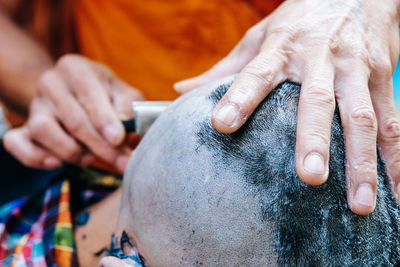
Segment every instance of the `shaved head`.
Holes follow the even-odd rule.
[[[211,125],[210,118],[215,105],[225,93],[234,78],[230,77],[187,94],[175,101],[154,124],[133,154],[125,174],[119,226],[131,236],[139,251],[150,266],[248,265],[252,266],[283,265],[397,265],[400,257],[399,226],[400,213],[387,184],[383,163],[379,161],[379,183],[376,210],[369,216],[357,216],[346,207],[344,142],[339,118],[336,113],[333,121],[329,181],[322,186],[314,187],[303,184],[295,172],[295,153],[297,106],[301,86],[286,82],[272,92],[237,133],[227,135],[216,132]]]

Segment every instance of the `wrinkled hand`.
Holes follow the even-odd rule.
[[[223,133],[232,133],[239,129],[261,101],[265,98],[272,89],[287,79],[302,84],[298,115],[296,158],[297,173],[304,182],[313,185],[319,185],[326,181],[329,171],[329,157],[330,131],[336,100],[338,105],[345,136],[347,165],[348,202],[351,209],[361,215],[369,214],[375,208],[377,184],[377,165],[376,144],[378,140],[381,155],[385,161],[395,194],[400,195],[400,127],[394,106],[392,77],[399,54],[399,0],[370,1],[364,0],[287,0],[275,12],[249,30],[245,36],[229,55],[207,72],[197,77],[175,84],[178,91],[185,92],[217,78],[241,71],[232,86],[216,107],[212,117],[212,122],[215,129]]]
[[[121,81],[108,69],[104,66],[77,55],[68,55],[61,58],[53,68],[43,73],[37,83],[37,95],[32,102],[27,123],[22,127],[9,131],[4,138],[4,142],[6,149],[27,166],[39,168],[51,169],[60,165],[61,161],[82,165],[92,164],[96,156],[122,172],[126,165],[131,151],[124,145],[125,133],[123,126],[119,119],[132,117],[131,102],[135,100],[143,100],[141,94]]]

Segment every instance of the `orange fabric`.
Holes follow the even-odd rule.
[[[72,7],[73,1],[69,0],[10,0],[5,2],[6,7],[9,11],[17,25],[33,35],[38,42],[44,46],[55,59],[66,53],[74,53],[78,52],[75,35],[75,31]],[[4,104],[7,111],[6,115],[12,126],[16,127],[22,125],[26,119],[26,114],[23,114],[12,106]]]
[[[256,23],[267,13],[274,9],[282,0],[267,1],[263,0],[214,0],[210,1],[198,0],[148,0],[144,1],[128,0],[76,0],[75,5],[75,14],[79,46],[82,54],[94,60],[104,63],[116,72],[121,78],[142,91],[148,100],[171,100],[179,96],[172,88],[173,83],[182,79],[197,75],[208,69],[229,52],[249,28]]]
[[[21,8],[18,13],[20,23],[28,27],[56,58],[63,53],[75,51],[74,37],[78,38],[79,52],[92,59],[103,63],[112,69],[125,81],[141,90],[148,100],[172,100],[179,95],[171,88],[174,82],[197,75],[210,68],[228,53],[237,43],[248,29],[278,6],[284,0],[147,0],[143,1],[133,0],[59,0],[21,0]],[[76,36],[73,36],[71,31],[72,19],[75,19]],[[73,3],[73,13],[69,12],[71,3]],[[99,162],[99,166],[105,165]]]

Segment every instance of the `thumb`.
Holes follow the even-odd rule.
[[[259,52],[261,46],[265,35],[263,30],[260,29],[259,25],[257,25],[248,31],[244,37],[229,54],[209,70],[203,73],[198,76],[175,83],[174,87],[177,92],[183,94],[194,89],[217,79],[237,73],[241,71],[243,67],[247,65]]]

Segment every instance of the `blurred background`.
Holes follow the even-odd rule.
[[[394,93],[395,101],[399,117],[400,117],[400,57],[398,63],[396,70],[396,71],[393,78],[394,86]]]

